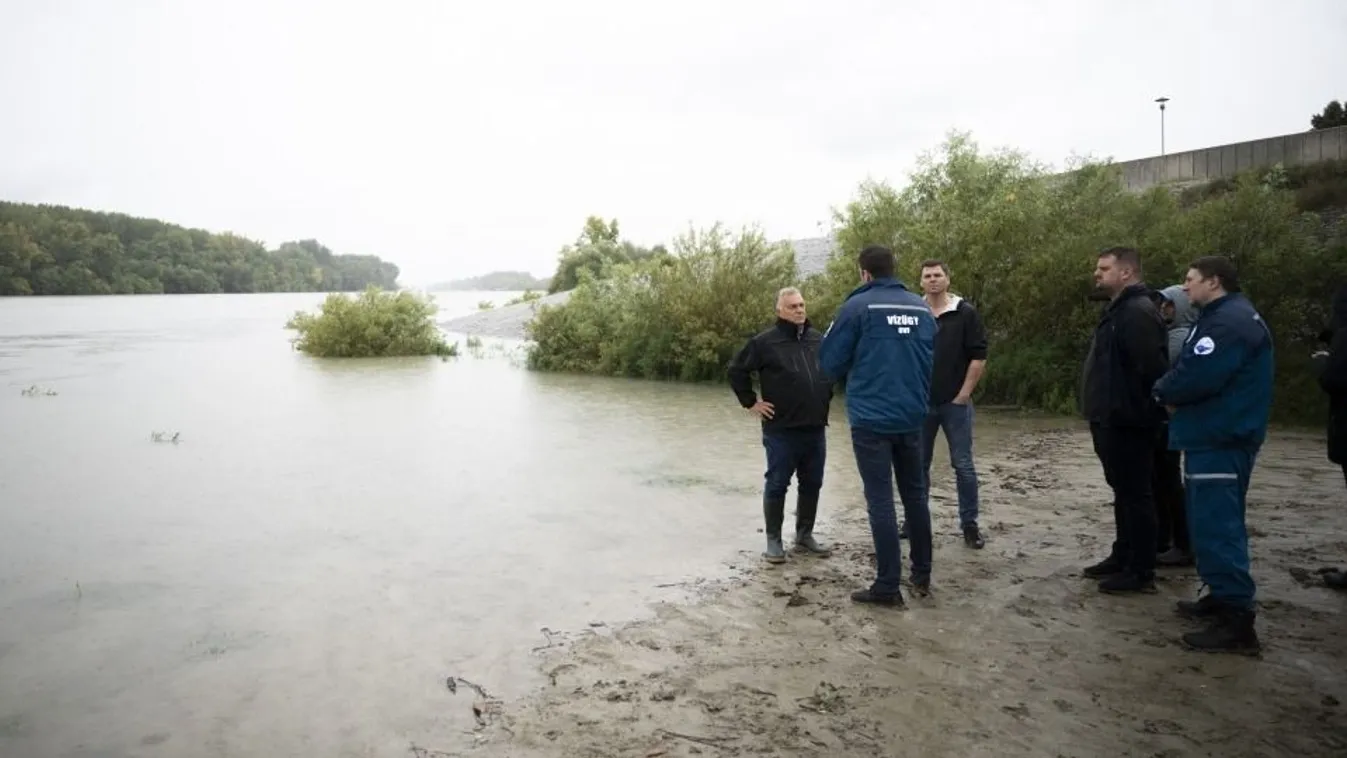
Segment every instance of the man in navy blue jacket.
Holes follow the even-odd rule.
[[[1273,340],[1265,322],[1240,291],[1237,272],[1227,257],[1205,256],[1191,263],[1183,288],[1202,312],[1188,336],[1176,365],[1155,384],[1154,398],[1170,410],[1170,448],[1183,451],[1190,536],[1199,574],[1211,592],[1196,601],[1179,601],[1177,611],[1181,616],[1210,620],[1208,629],[1183,635],[1183,644],[1193,650],[1255,654],[1261,649],[1254,627],[1255,582],[1251,576],[1245,515],[1246,497],[1254,462],[1266,436],[1274,382]]]
[[[849,295],[822,339],[819,356],[822,372],[836,381],[845,381],[846,402],[855,458],[863,486],[876,553],[877,578],[870,588],[852,593],[853,601],[902,607],[901,578],[901,548],[894,504],[894,475],[904,508],[911,550],[911,583],[919,594],[928,594],[931,570],[932,540],[921,432],[927,417],[937,320],[922,297],[910,291],[895,278],[896,259],[892,249],[876,245],[865,248],[858,256],[862,285]]]

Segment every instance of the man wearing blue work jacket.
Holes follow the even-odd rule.
[[[1173,368],[1155,384],[1154,398],[1171,411],[1169,442],[1171,449],[1184,451],[1184,474],[1190,536],[1199,575],[1211,591],[1196,601],[1179,601],[1176,611],[1183,617],[1210,621],[1207,629],[1183,635],[1183,645],[1197,651],[1257,654],[1261,648],[1254,626],[1255,583],[1251,575],[1245,514],[1247,492],[1256,457],[1266,437],[1274,381],[1273,341],[1266,323],[1240,291],[1237,272],[1228,258],[1208,255],[1192,262],[1183,285],[1192,303],[1202,309]]]
[[[909,533],[912,587],[920,596],[929,593],[932,556],[932,540],[922,433],[927,417],[937,324],[934,314],[921,296],[913,293],[895,278],[896,257],[890,248],[874,245],[862,250],[858,260],[862,285],[850,293],[823,337],[818,354],[822,373],[836,381],[845,381],[846,403],[855,459],[862,482],[876,554],[877,577],[870,587],[851,594],[852,601],[902,608],[901,577],[901,547],[894,503],[895,474]]]

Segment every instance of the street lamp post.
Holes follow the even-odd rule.
[[[1154,101],[1159,104],[1160,116],[1161,154],[1162,158],[1165,154],[1165,121],[1164,117],[1166,105],[1170,98],[1161,96]]]

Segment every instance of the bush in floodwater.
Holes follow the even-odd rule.
[[[631,377],[693,381],[723,378],[726,364],[745,339],[771,322],[778,289],[793,284],[796,270],[792,248],[786,243],[769,244],[759,231],[746,231],[733,237],[717,225],[706,231],[689,233],[674,242],[675,254],[605,266],[601,276],[582,270],[579,283],[565,304],[540,307],[526,330],[535,343],[528,356],[533,369],[597,373]]]
[[[448,344],[433,319],[438,309],[431,297],[404,291],[395,293],[371,287],[355,298],[336,292],[327,296],[317,314],[296,312],[285,326],[299,333],[292,341],[298,350],[317,357],[379,357],[437,355],[452,356],[457,354],[457,344]]]
[[[523,294],[515,298],[508,300],[505,304],[506,307],[537,301],[543,296],[542,292],[533,290],[525,290]]]

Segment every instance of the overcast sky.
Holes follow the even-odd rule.
[[[692,224],[760,225],[772,238],[818,236],[820,223],[868,176],[902,182],[918,153],[937,146],[952,127],[970,131],[983,146],[1012,145],[1057,165],[1074,151],[1123,160],[1159,153],[1158,95],[1168,96],[1167,145],[1170,152],[1305,130],[1327,100],[1347,98],[1347,0],[1103,2],[1045,0],[957,2],[734,0],[680,2],[451,0],[0,0],[0,198],[119,211],[245,235],[269,244],[313,236],[338,252],[375,253],[402,266],[404,285],[512,268],[550,274],[558,248],[575,238],[587,214],[616,217],[625,236],[645,245],[667,240]]]

